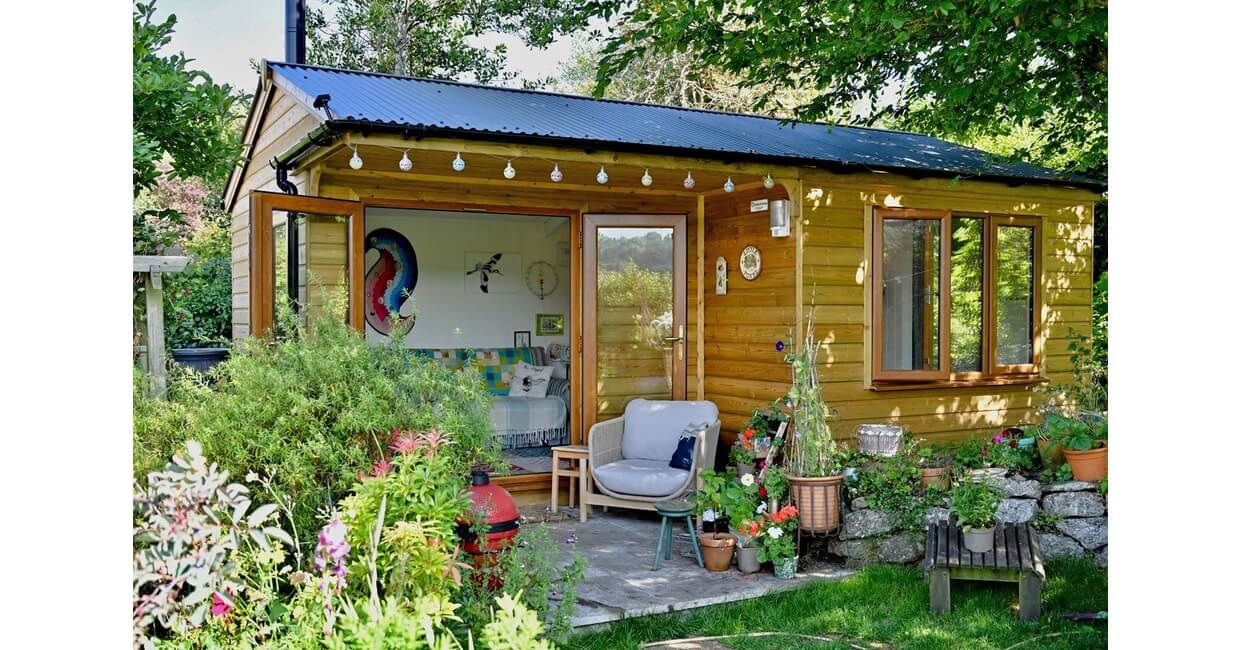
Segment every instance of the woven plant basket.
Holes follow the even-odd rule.
[[[788,476],[791,499],[798,510],[799,527],[803,532],[824,533],[832,531],[840,525],[840,498],[843,476],[839,474],[831,477],[815,477],[811,478]]]
[[[857,437],[860,451],[870,455],[882,457],[892,457],[899,452],[904,431],[903,427],[895,425],[875,424],[861,424],[856,429]]]

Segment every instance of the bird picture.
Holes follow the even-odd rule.
[[[494,253],[487,261],[481,262],[477,262],[473,268],[466,273],[466,276],[475,274],[480,274],[480,289],[482,293],[489,293],[489,281],[491,275],[502,275],[502,272],[496,268],[504,253]]]

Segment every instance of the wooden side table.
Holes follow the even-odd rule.
[[[570,507],[576,503],[580,505],[580,522],[586,522],[588,515],[588,505],[585,499],[589,458],[589,448],[585,445],[565,445],[552,448],[552,479],[551,512],[558,512],[559,502],[558,495],[560,478],[569,477]],[[563,466],[564,461],[568,463],[567,467]]]

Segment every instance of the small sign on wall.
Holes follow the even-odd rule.
[[[768,199],[759,199],[750,201],[750,213],[769,211],[769,203]]]

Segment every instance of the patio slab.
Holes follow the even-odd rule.
[[[543,508],[522,508],[529,522],[547,520],[547,526],[560,549],[560,562],[565,565],[573,560],[575,552],[579,552],[588,560],[583,580],[578,586],[578,601],[572,623],[575,628],[599,625],[622,619],[702,607],[757,597],[776,591],[795,588],[814,580],[835,580],[853,575],[856,571],[831,563],[804,563],[795,580],[779,580],[769,572],[745,575],[732,568],[724,572],[708,572],[696,564],[688,534],[677,530],[673,544],[673,559],[661,562],[659,571],[652,570],[659,529],[659,517],[653,513],[612,509],[606,514],[600,509],[593,510],[587,523],[580,523],[574,510],[563,508],[554,516]]]

